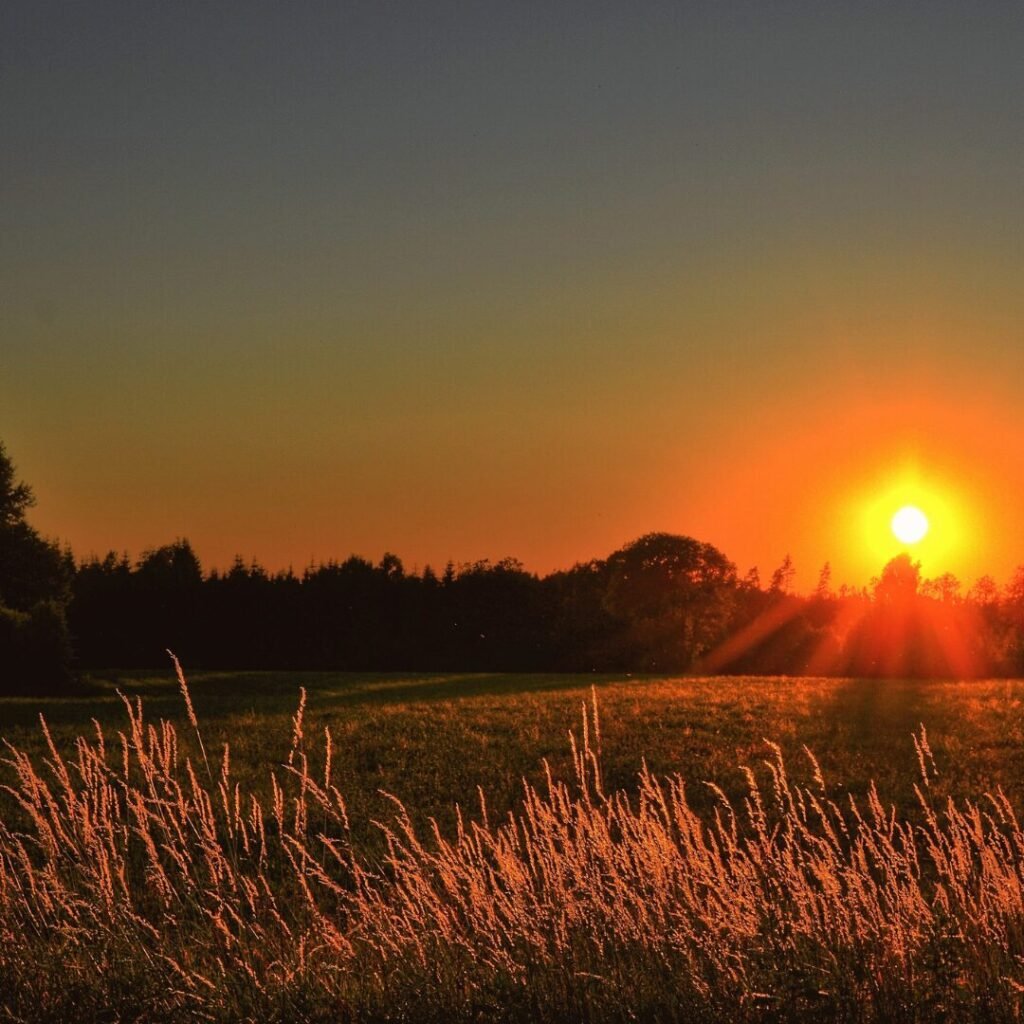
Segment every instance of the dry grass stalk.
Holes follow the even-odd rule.
[[[367,864],[353,848],[345,804],[331,777],[332,736],[325,731],[325,764],[314,773],[303,748],[304,690],[295,716],[288,762],[272,774],[270,807],[232,781],[230,748],[225,744],[218,778],[211,775],[184,675],[175,661],[186,709],[209,779],[201,784],[170,723],[146,724],[141,704],[125,700],[127,724],[113,765],[100,727],[65,760],[42,722],[49,754],[42,767],[9,746],[0,834],[0,1019],[521,1020],[1018,1020],[1024,984],[1024,835],[1008,799],[999,791],[980,801],[932,807],[926,786],[935,766],[924,730],[914,741],[921,769],[920,822],[899,819],[872,788],[864,802],[832,796],[812,755],[810,787],[790,781],[780,747],[770,743],[762,774],[746,769],[748,795],[739,809],[715,786],[717,807],[710,819],[690,809],[684,780],[640,771],[635,792],[603,792],[596,693],[584,708],[580,745],[570,733],[576,777],[524,788],[521,807],[502,821],[490,822],[482,791],[479,821],[460,820],[453,836],[434,825],[422,836],[398,799],[392,820],[379,823],[388,849],[383,863]]]

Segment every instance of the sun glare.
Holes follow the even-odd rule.
[[[902,464],[891,464],[876,474],[867,475],[854,485],[853,492],[862,496],[849,506],[854,515],[850,518],[851,565],[866,578],[874,577],[894,557],[911,551],[926,577],[938,576],[947,571],[963,576],[964,540],[972,535],[971,524],[977,522],[977,513],[954,479],[944,474],[925,470],[910,460]]]
[[[891,528],[894,535],[901,543],[908,545],[917,544],[928,534],[930,524],[927,517],[921,509],[913,505],[906,505],[899,509],[894,515],[891,521]]]

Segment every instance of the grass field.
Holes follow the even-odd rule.
[[[188,683],[209,766],[205,767],[179,686],[173,674],[97,674],[87,698],[0,699],[0,734],[31,758],[38,774],[6,765],[0,844],[0,1019],[145,1019],[472,1020],[945,1020],[1018,1020],[1024,972],[1024,841],[1005,807],[989,819],[941,814],[948,799],[976,801],[1002,788],[1012,808],[1024,807],[1024,681],[921,682],[864,680],[195,673]],[[281,804],[256,856],[238,837],[255,834],[248,793],[272,816],[275,765]],[[52,755],[38,723],[44,713],[58,752],[79,762],[66,779],[40,767]],[[118,693],[141,698],[146,722],[173,721],[176,740],[131,719]],[[95,736],[94,718],[107,737],[103,753],[75,752],[75,736]],[[321,800],[327,728],[331,734],[329,779],[345,801]],[[768,809],[760,823],[744,764],[751,767]],[[529,851],[516,828],[548,843],[549,861]],[[934,820],[918,798],[923,756]],[[914,747],[922,724],[935,765]],[[184,756],[192,757],[201,781],[184,781]],[[687,786],[660,791],[655,780],[674,776]],[[865,823],[850,819],[848,794],[863,808]],[[724,799],[744,823],[730,833]],[[333,863],[320,836],[345,847]],[[98,920],[89,908],[99,897],[110,905]],[[307,697],[298,730],[294,718],[302,687]],[[567,788],[549,787],[543,762]],[[509,812],[526,817],[499,833]],[[882,802],[870,814],[872,779]],[[803,747],[817,755],[825,787]]]
[[[494,813],[506,813],[522,795],[522,779],[542,781],[542,758],[563,778],[572,772],[568,730],[579,730],[581,705],[595,688],[600,707],[606,788],[633,788],[643,759],[656,775],[679,774],[693,784],[711,780],[733,798],[745,793],[742,765],[757,766],[767,754],[765,738],[781,745],[794,773],[809,770],[801,748],[806,745],[818,759],[832,791],[864,795],[871,780],[902,814],[916,810],[917,764],[911,735],[924,724],[940,771],[932,786],[937,796],[971,797],[999,785],[1024,806],[1024,681],[924,681],[722,677],[699,679],[510,675],[453,676],[259,672],[255,673],[189,673],[189,686],[211,760],[230,741],[233,775],[247,786],[264,792],[269,767],[286,759],[300,687],[306,690],[305,735],[311,757],[322,754],[324,726],[332,731],[334,774],[363,840],[371,842],[381,834],[368,823],[390,808],[380,789],[399,797],[419,822],[432,815],[447,825],[454,822],[453,806],[476,807],[480,785]],[[75,736],[91,730],[93,717],[109,732],[126,728],[126,712],[118,693],[143,699],[147,719],[167,718],[189,732],[180,690],[172,672],[99,674],[89,681],[94,692],[87,699],[0,699],[0,735],[21,749],[40,755],[46,750],[37,716],[44,713],[58,746],[71,753]],[[710,806],[713,798],[698,785],[691,785],[693,804]]]

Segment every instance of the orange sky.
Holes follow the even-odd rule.
[[[16,0],[0,11],[0,36],[9,40],[0,91],[0,436],[39,499],[33,522],[81,554],[142,550],[187,535],[208,568],[255,556],[270,568],[393,550],[410,566],[516,555],[539,573],[603,555],[652,529],[692,534],[766,577],[789,551],[806,588],[829,559],[837,582],[866,583],[897,550],[887,520],[906,500],[918,500],[934,523],[919,551],[925,573],[1006,578],[1024,557],[1015,508],[1024,485],[1018,388],[1024,376],[1024,290],[1021,286],[1024,142],[1024,8],[1007,4],[980,17],[963,5],[682,4],[620,5],[338,5],[295,12],[257,0],[242,14],[169,5],[65,5],[59,11]]]
[[[40,498],[32,519],[43,531],[68,539],[79,554],[111,548],[133,552],[186,534],[207,565],[225,566],[236,552],[275,567],[358,553],[374,558],[390,548],[411,565],[514,554],[540,572],[606,553],[643,532],[657,529],[690,534],[719,545],[743,571],[756,563],[764,580],[787,551],[795,558],[798,586],[811,587],[824,560],[832,563],[835,582],[865,583],[901,547],[888,530],[891,514],[907,501],[921,505],[932,521],[932,533],[912,551],[928,576],[951,570],[966,583],[987,572],[1004,581],[1024,556],[1015,526],[1024,469],[1016,457],[1024,439],[1013,401],[1011,372],[998,381],[968,360],[923,368],[908,380],[905,355],[874,371],[840,373],[834,354],[799,348],[785,363],[794,380],[783,386],[779,369],[751,381],[709,361],[698,389],[680,371],[674,387],[622,362],[618,380],[589,402],[585,367],[561,399],[538,381],[539,396],[495,392],[451,407],[429,404],[362,422],[321,395],[308,395],[309,407],[267,409],[196,400],[195,391],[154,395],[151,409],[140,406],[137,437],[115,415],[77,430],[74,416],[54,417],[49,447],[32,443],[41,435],[11,436],[9,447]]]

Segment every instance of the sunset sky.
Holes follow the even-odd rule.
[[[829,559],[837,582],[865,583],[900,547],[886,525],[900,504],[919,502],[934,527],[917,551],[926,573],[1005,579],[1024,558],[1024,414],[1024,4],[1008,3],[264,3],[6,1],[0,13],[0,437],[39,499],[31,521],[81,554],[142,550],[187,535],[207,568],[254,556],[271,568],[391,549],[409,566],[515,555],[539,573],[601,555],[652,529],[695,535],[766,578],[788,551],[806,588]]]

